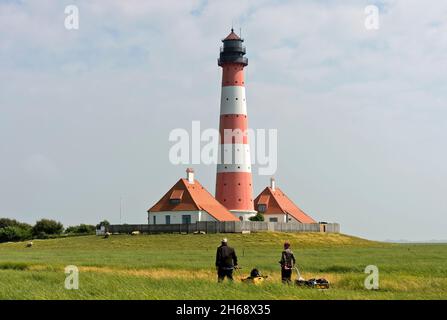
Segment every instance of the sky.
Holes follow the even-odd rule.
[[[186,165],[172,165],[169,160],[169,133],[176,128],[191,130],[192,121],[200,121],[202,128],[218,128],[221,69],[216,65],[220,47],[231,26],[242,33],[247,49],[246,90],[250,128],[278,129],[278,169],[275,175],[277,185],[299,206],[318,221],[339,222],[343,233],[379,240],[400,239],[419,241],[447,238],[447,1],[411,0],[276,1],[270,0],[237,1],[185,0],[180,1],[94,0],[42,0],[36,1],[0,0],[0,216],[32,223],[41,218],[57,219],[66,226],[82,223],[95,224],[104,219],[114,223],[147,223],[146,211],[185,173]],[[215,165],[194,165],[198,180],[214,194]],[[365,29],[365,8],[368,4],[379,7],[380,26],[378,30]],[[64,25],[66,5],[76,5],[79,9],[79,30],[67,30]],[[253,175],[255,196],[268,184],[270,176]]]

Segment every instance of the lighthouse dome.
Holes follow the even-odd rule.
[[[222,41],[235,40],[241,40],[243,41],[234,31],[232,28],[230,34]]]
[[[221,66],[226,63],[237,63],[241,64],[245,66],[248,65],[248,59],[244,56],[246,53],[246,49],[242,44],[244,40],[239,36],[235,33],[233,29],[231,29],[231,32],[226,38],[222,40],[224,46],[220,48],[220,56],[218,60],[218,65]]]

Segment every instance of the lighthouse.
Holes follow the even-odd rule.
[[[247,108],[245,90],[244,68],[248,65],[248,59],[244,56],[247,50],[243,45],[243,41],[231,28],[231,32],[223,41],[223,45],[220,50],[218,64],[222,69],[222,83],[220,113],[220,142],[217,168],[216,187],[216,199],[238,218],[244,221],[255,215],[253,193],[250,153],[247,131],[248,127]]]

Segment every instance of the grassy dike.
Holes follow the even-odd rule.
[[[198,235],[183,235],[175,234],[130,236],[126,235],[115,235],[108,239],[91,236],[44,240],[34,240],[33,248],[26,248],[24,243],[0,243],[0,299],[447,299],[447,244],[390,244],[375,242],[340,234],[302,233],[298,234],[272,233],[252,234],[225,234],[231,246],[235,247],[242,267],[241,274],[236,273],[236,278],[247,275],[252,268],[256,267],[269,277],[262,286],[246,285],[237,280],[232,284],[217,285],[214,267],[215,250],[223,236],[218,234]],[[279,261],[283,240],[290,240],[304,278],[324,277],[331,281],[331,289],[325,291],[281,285],[278,260]],[[364,288],[365,267],[372,264],[378,266],[380,273],[380,290],[370,292]],[[65,290],[64,285],[65,277],[64,268],[68,265],[76,265],[79,269],[80,290]]]

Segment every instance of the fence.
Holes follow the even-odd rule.
[[[134,231],[138,231],[141,233],[146,233],[150,234],[155,233],[192,233],[196,232],[215,233],[228,233],[257,232],[275,231],[278,232],[315,232],[338,233],[340,232],[340,225],[337,223],[315,223],[311,224],[291,223],[266,222],[244,221],[238,221],[236,222],[198,222],[190,224],[163,224],[151,225],[147,224],[139,225],[111,225],[107,227],[107,232],[114,233],[130,233]]]

